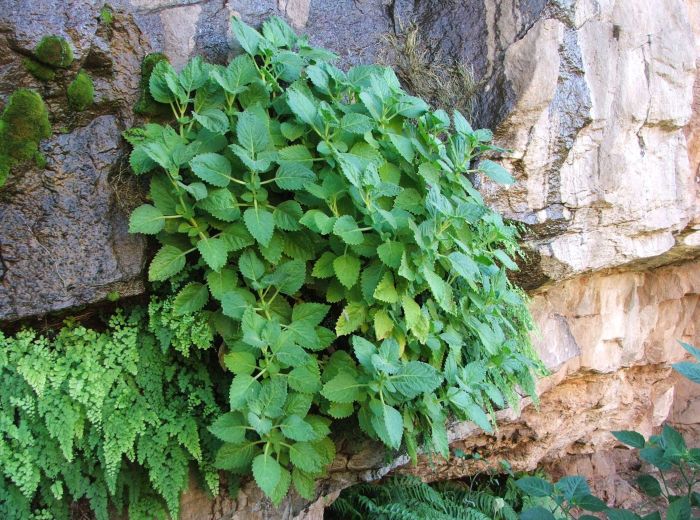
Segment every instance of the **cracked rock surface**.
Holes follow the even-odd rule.
[[[142,238],[128,234],[124,192],[131,184],[127,182],[118,186],[113,180],[120,177],[126,150],[120,133],[132,122],[131,106],[137,97],[138,71],[146,47],[140,31],[129,16],[122,16],[109,28],[99,26],[95,7],[89,2],[33,2],[21,0],[6,2],[0,15],[0,99],[5,100],[18,87],[33,88],[43,96],[49,111],[54,135],[40,144],[46,160],[45,168],[30,163],[14,169],[0,193],[0,322],[38,316],[101,301],[111,292],[126,296],[143,292],[141,273],[145,258],[145,243]],[[31,77],[21,62],[47,33],[65,37],[73,48],[75,60],[68,70],[57,69],[55,82],[43,83]],[[95,84],[95,104],[85,111],[76,114],[67,107],[66,88],[81,67],[90,74]]]

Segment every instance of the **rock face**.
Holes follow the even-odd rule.
[[[120,181],[125,148],[120,134],[132,121],[131,108],[137,96],[138,72],[144,45],[138,30],[129,17],[124,17],[111,27],[99,27],[95,10],[87,3],[52,2],[38,6],[28,2],[10,2],[17,5],[4,6],[0,24],[0,94],[4,99],[18,86],[33,88],[43,96],[49,109],[54,135],[41,145],[47,166],[26,165],[13,170],[7,184],[0,192],[0,321],[36,316],[99,301],[112,292],[125,296],[142,292],[141,271],[145,260],[143,239],[127,233],[127,190],[133,190],[132,183]],[[22,57],[29,56],[41,37],[47,34],[58,34],[71,42],[76,59],[70,69],[57,71],[56,81],[44,84],[32,77],[22,65]],[[73,113],[66,102],[66,88],[81,66],[94,78],[97,102],[85,112]]]
[[[668,254],[674,249],[698,241],[694,234],[698,213],[695,173],[689,167],[686,139],[682,128],[690,121],[696,56],[687,7],[681,0],[641,5],[635,2],[572,2],[567,9],[550,6],[524,36],[507,46],[503,55],[502,71],[514,89],[516,102],[499,127],[498,137],[516,152],[508,162],[518,174],[519,183],[513,190],[489,189],[490,199],[503,213],[532,226],[533,235],[530,245],[539,262],[541,281],[562,279],[581,273],[639,262]]]
[[[0,320],[29,316],[98,301],[115,288],[124,294],[140,291],[139,273],[143,263],[143,243],[125,233],[125,217],[109,178],[117,173],[125,150],[118,133],[131,123],[140,60],[147,51],[164,51],[177,67],[196,53],[222,62],[235,53],[227,19],[235,13],[254,25],[273,13],[282,16],[316,43],[338,52],[342,66],[375,61],[402,62],[402,37],[416,30],[419,63],[445,71],[466,70],[473,76],[462,106],[477,124],[495,129],[496,141],[514,151],[502,160],[513,170],[517,183],[507,189],[484,182],[481,188],[492,205],[524,226],[527,260],[516,280],[532,293],[532,311],[540,330],[534,342],[552,374],[540,382],[540,410],[524,402],[522,413],[503,412],[499,432],[488,437],[469,424],[454,424],[450,430],[453,447],[482,453],[486,465],[506,457],[519,470],[544,465],[555,475],[578,472],[595,478],[595,489],[611,502],[629,506],[638,498],[625,478],[632,457],[617,447],[608,431],[624,427],[649,433],[668,418],[700,441],[698,389],[672,375],[668,364],[684,356],[675,340],[700,343],[700,306],[700,209],[696,177],[700,174],[700,79],[695,62],[700,54],[700,8],[696,2],[613,0],[456,0],[448,2],[421,0],[258,1],[118,0],[114,27],[100,27],[89,2],[15,2],[0,17],[0,93],[4,97],[18,85],[38,87],[50,105],[56,136],[44,144],[47,169],[22,171],[0,195]],[[461,459],[422,461],[413,469],[402,456],[389,465],[378,446],[343,446],[329,478],[318,487],[319,500],[312,505],[293,497],[275,511],[253,485],[246,485],[235,501],[221,496],[213,501],[195,488],[183,497],[183,518],[190,520],[288,518],[322,518],[324,503],[353,482],[378,479],[390,471],[411,472],[427,479],[459,477],[480,469]],[[47,31],[72,38],[79,65],[94,73],[99,101],[87,114],[66,114],[63,93],[68,72],[59,77],[58,86],[43,87],[22,70],[20,60]],[[411,70],[401,70],[404,82],[412,84]]]

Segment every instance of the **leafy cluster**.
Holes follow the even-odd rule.
[[[383,484],[359,484],[343,492],[326,512],[330,519],[359,520],[368,518],[382,520],[518,520],[518,515],[508,502],[486,490],[474,490],[462,482],[447,482],[430,486],[414,476],[393,477]]]
[[[152,117],[168,114],[168,107],[158,103],[153,98],[150,93],[149,86],[149,80],[155,66],[160,61],[167,61],[167,57],[162,53],[149,53],[143,59],[141,65],[141,77],[139,86],[140,94],[139,99],[134,107],[134,113],[142,115]]]
[[[175,326],[171,302],[154,299],[148,310],[141,308],[113,314],[103,332],[68,323],[54,336],[45,336],[26,329],[13,336],[0,335],[0,517],[7,519],[71,519],[71,503],[84,502],[98,519],[107,520],[110,510],[128,508],[129,519],[164,519],[178,514],[180,493],[187,487],[191,461],[195,461],[210,492],[219,492],[218,472],[213,466],[216,442],[206,428],[220,412],[207,360],[196,350],[177,352],[177,346],[185,343],[211,345],[211,331],[204,332],[201,323],[206,323],[206,314],[192,316],[190,336]]]
[[[363,432],[394,450],[404,446],[414,458],[420,446],[447,455],[446,418],[470,419],[490,432],[489,411],[517,402],[519,388],[532,393],[535,363],[528,341],[529,316],[522,293],[510,284],[505,271],[516,267],[511,258],[517,251],[516,230],[486,206],[467,175],[481,172],[500,182],[513,182],[505,169],[481,156],[494,148],[490,130],[474,130],[459,112],[432,111],[425,102],[404,92],[391,69],[362,65],[345,72],[332,65],[334,54],[310,45],[279,18],[269,18],[258,32],[234,17],[233,30],[245,52],[226,66],[208,64],[195,57],[178,74],[166,60],[157,61],[148,82],[153,99],[171,108],[176,126],[149,124],[125,133],[133,148],[129,162],[137,175],[150,174],[150,203],[132,213],[129,230],[155,236],[161,244],[148,270],[150,281],[166,281],[188,267],[188,282],[175,299],[175,311],[184,315],[208,307],[225,346],[224,363],[234,376],[230,386],[230,409],[211,428],[225,443],[218,454],[218,466],[233,472],[252,472],[260,488],[277,503],[285,496],[292,481],[301,496],[313,496],[313,481],[325,472],[335,453],[329,427],[334,419],[355,417]]]

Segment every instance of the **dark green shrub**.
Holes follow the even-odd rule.
[[[533,370],[538,366],[529,343],[529,316],[524,295],[508,281],[507,270],[516,267],[512,259],[518,252],[516,229],[487,207],[466,174],[479,172],[505,184],[513,181],[503,168],[483,156],[494,148],[490,130],[474,130],[459,112],[432,111],[425,102],[404,92],[391,69],[363,65],[344,72],[333,65],[334,54],[312,46],[276,17],[263,23],[262,34],[234,18],[233,30],[246,53],[224,67],[194,59],[178,74],[166,60],[157,61],[148,80],[151,97],[172,110],[176,126],[150,124],[125,133],[134,148],[130,161],[136,175],[150,175],[152,203],[136,208],[130,219],[130,231],[154,235],[162,245],[148,268],[150,281],[168,280],[188,267],[188,283],[177,296],[176,309],[184,315],[208,307],[225,345],[223,361],[232,373],[229,410],[211,428],[224,443],[216,460],[219,467],[239,474],[252,472],[259,486],[275,502],[282,501],[292,482],[301,496],[312,497],[315,479],[323,475],[336,453],[329,431],[335,419],[352,418],[364,433],[395,450],[404,447],[414,458],[420,447],[447,455],[447,417],[472,420],[488,432],[493,427],[489,412],[519,402],[518,390],[533,393]]]
[[[69,103],[72,108],[77,111],[81,111],[91,106],[94,100],[94,85],[91,77],[84,71],[80,70],[74,80],[72,81],[67,90],[67,94]]]
[[[34,50],[34,56],[41,62],[55,68],[68,68],[72,63],[74,58],[72,49],[69,42],[65,38],[54,35],[50,35],[42,38]]]

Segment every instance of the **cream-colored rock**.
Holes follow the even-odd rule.
[[[697,302],[700,291],[700,263],[689,263],[682,266],[643,272],[622,272],[611,274],[584,276],[560,283],[533,295],[532,312],[541,332],[535,338],[535,344],[545,364],[551,369],[556,370],[569,363],[565,369],[611,372],[639,364],[665,363],[679,360],[685,355],[676,340],[695,341],[696,324],[700,319],[700,307]]]
[[[292,26],[297,29],[301,29],[305,26],[309,16],[310,0],[278,0],[278,7],[286,16],[289,20]]]
[[[517,174],[517,185],[506,190],[488,185],[489,200],[507,215],[531,224],[558,226],[563,231],[552,236],[535,233],[529,245],[540,254],[543,274],[553,280],[664,255],[677,245],[675,235],[698,218],[697,191],[694,175],[689,166],[686,137],[682,129],[690,120],[695,64],[694,41],[687,7],[682,0],[656,2],[602,1],[576,1],[568,26],[556,18],[541,19],[520,39],[508,46],[503,66],[517,98],[514,107],[498,129],[499,140],[517,152],[507,162]],[[567,67],[566,60],[579,62]],[[683,245],[695,247],[694,240]]]
[[[186,5],[184,6],[164,10],[160,13],[160,17],[164,30],[164,46],[163,51],[169,58],[175,68],[179,69],[186,64],[195,45],[195,36],[197,29],[197,25],[202,7],[198,5]]]

